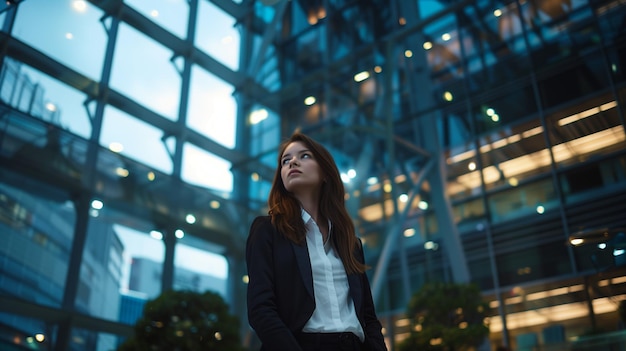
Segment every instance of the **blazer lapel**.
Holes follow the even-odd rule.
[[[291,243],[299,268],[303,282],[308,292],[312,298],[314,297],[313,288],[313,282],[312,271],[307,247],[306,242],[302,245],[298,245],[294,243]]]

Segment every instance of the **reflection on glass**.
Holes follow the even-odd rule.
[[[219,294],[228,301],[227,292],[228,265],[226,259],[222,256],[206,250],[210,244],[198,238],[191,238],[187,235],[177,243],[175,251],[175,262],[174,289],[179,290],[188,290],[198,292],[211,291]],[[193,247],[182,243],[186,241],[192,241]]]
[[[166,146],[162,140],[163,132],[155,127],[137,119],[111,106],[107,106],[105,109],[100,143],[103,147],[113,149],[115,151],[130,157],[165,173],[171,173],[173,165]]]
[[[9,58],[5,58],[0,83],[0,99],[5,103],[21,111],[50,123],[60,126],[84,138],[89,138],[91,131],[91,126],[87,111],[83,105],[85,95],[77,91],[41,72],[33,69],[31,67]]]
[[[185,39],[187,32],[187,22],[189,15],[189,10],[188,1],[182,0],[126,0],[125,3],[139,11],[145,16],[159,25],[181,38]]]
[[[187,117],[187,123],[189,127],[210,138],[222,145],[232,149],[235,145],[235,135],[237,106],[233,95],[234,87],[228,84],[214,75],[197,66],[193,66],[191,74],[191,80],[189,106]]]
[[[44,351],[51,350],[55,340],[58,326],[44,321],[7,313],[0,313],[0,350],[39,350]]]
[[[34,48],[76,70],[94,80],[98,80],[101,74],[104,54],[107,40],[107,36],[100,19],[103,15],[102,11],[87,1],[62,1],[29,0],[20,2],[15,23],[12,34]]]
[[[74,205],[59,194],[57,190],[31,181],[26,181],[22,175],[17,185],[6,183],[4,179],[0,180],[0,236],[2,243],[0,247],[0,293],[20,298],[43,305],[59,307],[62,302],[67,273],[75,219]],[[27,186],[32,193],[20,187]],[[36,192],[31,189],[37,185]]]
[[[79,328],[73,328],[71,331],[70,344],[69,349],[73,351],[103,351],[116,350],[127,337],[118,335]]]
[[[156,233],[149,230],[152,226],[135,218],[129,217],[103,203],[102,208],[92,210],[81,270],[80,282],[76,302],[77,308],[87,314],[102,318],[129,324],[133,324],[141,314],[146,301],[158,296],[161,291],[161,276],[164,253],[163,241],[155,237]],[[137,230],[118,223],[133,223]]]
[[[189,183],[228,193],[232,192],[233,182],[233,176],[231,170],[231,164],[230,162],[215,155],[207,152],[189,143],[185,143],[183,151],[183,156],[182,179]]]
[[[541,180],[521,186],[496,193],[489,196],[488,199],[489,208],[493,223],[534,214],[541,215],[552,209],[556,208],[558,200],[556,193],[552,184],[551,178]]]
[[[211,20],[201,20],[197,21],[195,44],[196,46],[228,67],[233,70],[239,70],[239,58],[240,36],[236,28],[236,19],[224,12],[210,1],[199,1],[198,18]]]
[[[145,36],[128,25],[122,23],[119,28],[116,48],[113,61],[110,85],[115,89],[127,95],[131,98],[169,119],[176,120],[178,112],[181,83],[181,77],[175,66],[170,60],[173,55],[171,51]]]
[[[588,159],[596,156],[605,155],[626,149],[626,136],[619,116],[617,104],[610,96],[604,96],[599,98],[589,99],[558,111],[547,118],[547,122],[550,127],[549,135],[552,143],[555,162],[561,167],[578,163],[583,159]]]

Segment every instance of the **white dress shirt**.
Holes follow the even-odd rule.
[[[316,307],[311,317],[305,325],[302,331],[307,333],[342,332],[351,332],[358,336],[360,340],[364,342],[364,332],[357,318],[353,301],[349,293],[349,285],[347,277],[342,261],[335,251],[330,239],[331,225],[330,221],[328,237],[324,244],[322,232],[307,211],[302,210],[302,216],[307,230],[306,239],[312,269],[315,303]]]

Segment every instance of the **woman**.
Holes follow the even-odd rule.
[[[363,350],[382,351],[386,349],[380,323],[377,318],[365,269],[363,251],[352,222],[344,206],[344,187],[332,155],[320,144],[303,134],[297,132],[280,145],[278,164],[268,201],[270,215],[257,217],[251,226],[246,248],[246,258],[249,280],[247,301],[249,322],[263,344],[261,350],[276,351],[347,350]]]

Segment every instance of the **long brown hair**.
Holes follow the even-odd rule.
[[[311,151],[320,168],[324,181],[321,187],[318,212],[318,221],[330,221],[332,225],[332,233],[331,237],[336,250],[343,263],[347,273],[363,273],[367,267],[356,259],[355,253],[360,244],[355,232],[355,227],[345,207],[344,188],[339,172],[333,157],[327,149],[319,143],[307,136],[299,132],[295,132],[286,140],[281,143],[279,147],[277,166],[268,200],[269,212],[273,224],[282,234],[295,243],[300,244],[304,242],[306,234],[306,228],[301,216],[301,205],[294,195],[287,191],[282,180],[280,161],[283,154],[288,145],[294,142],[301,142]]]

